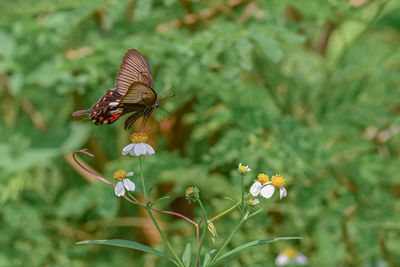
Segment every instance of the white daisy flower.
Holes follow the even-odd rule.
[[[259,204],[261,202],[257,199],[255,199],[251,198],[252,199],[249,199],[248,203],[251,207],[252,206]]]
[[[306,256],[295,249],[291,248],[287,248],[289,249],[286,249],[282,252],[276,257],[275,262],[278,266],[283,266],[289,264],[294,263],[298,265],[303,265],[307,264],[307,258]]]
[[[132,143],[126,146],[122,149],[122,155],[126,155],[129,154],[133,156],[139,156],[143,155],[150,156],[154,154],[155,152],[154,150],[149,144],[145,143],[148,139],[148,138],[147,134],[143,133],[134,133],[130,138],[132,142]]]
[[[245,167],[244,165],[241,164],[243,163],[239,163],[238,168],[238,169],[241,173],[246,174],[251,171],[251,167],[250,169],[247,164]]]
[[[267,199],[271,197],[274,194],[275,188],[279,188],[280,194],[280,199],[287,196],[287,191],[284,186],[285,180],[282,176],[278,175],[273,176],[270,182],[268,176],[262,173],[258,175],[258,180],[252,185],[250,189],[250,193],[254,196],[256,196],[260,195]]]
[[[115,194],[119,197],[124,196],[125,193],[125,189],[129,191],[134,191],[135,189],[135,184],[128,178],[125,177],[131,177],[135,173],[131,172],[126,173],[126,172],[122,170],[119,170],[115,172],[113,176],[117,181],[116,185],[115,186]]]

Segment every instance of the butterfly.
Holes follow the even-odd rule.
[[[140,131],[153,111],[160,106],[156,93],[153,88],[153,83],[151,70],[148,63],[143,55],[138,51],[134,49],[130,49],[126,53],[123,59],[116,78],[115,88],[107,90],[103,96],[88,110],[79,110],[74,112],[72,116],[80,116],[84,114],[89,114],[89,119],[96,125],[110,124],[114,122],[119,118],[125,114],[134,112],[125,121],[124,129],[128,131],[139,117],[144,117],[138,129]]]

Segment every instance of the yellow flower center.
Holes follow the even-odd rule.
[[[192,195],[194,193],[194,189],[191,187],[190,187],[186,190],[186,194],[188,195]]]
[[[269,181],[269,179],[267,175],[263,173],[259,173],[261,174],[258,174],[258,181],[262,184],[264,184]]]
[[[279,188],[283,187],[285,183],[285,179],[280,175],[277,175],[273,176],[271,180],[271,184],[276,187]]]
[[[139,133],[133,133],[130,138],[130,139],[132,142],[133,143],[145,143],[148,139],[148,137],[146,133],[141,133],[141,132]]]
[[[243,165],[239,167],[239,171],[244,173],[245,171],[246,173],[245,169],[245,165],[244,167]]]
[[[253,199],[249,199],[248,202],[249,205],[253,205],[254,200]]]
[[[287,256],[288,258],[293,259],[297,256],[299,252],[296,249],[292,248],[288,248],[284,250],[283,253],[283,254]]]
[[[120,170],[116,171],[113,175],[113,176],[116,180],[121,181],[126,177],[126,172],[123,170]]]

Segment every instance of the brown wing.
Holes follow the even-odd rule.
[[[125,95],[133,83],[138,82],[142,83],[151,88],[153,88],[153,84],[152,75],[150,68],[146,60],[142,54],[136,50],[131,49],[126,52],[116,78],[116,90],[120,95]]]
[[[133,83],[124,96],[121,101],[121,103],[134,103],[143,105],[147,106],[147,107],[152,105],[156,102],[157,98],[157,96],[154,90],[146,85],[141,83],[137,82]]]

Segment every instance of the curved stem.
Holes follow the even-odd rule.
[[[94,155],[90,153],[85,150],[77,150],[72,153],[73,159],[78,166],[80,166],[83,170],[96,177],[102,181],[114,187],[115,187],[115,185],[99,175],[98,175],[90,170],[78,161],[76,157],[76,153],[81,153],[91,156],[89,157],[94,157]],[[193,224],[197,229],[198,225],[198,224],[192,220],[181,214],[175,212],[159,210],[152,208],[151,210],[159,213],[163,213],[177,216]],[[125,194],[124,198],[131,203],[137,205],[143,206],[144,208],[144,204],[137,200],[137,202],[128,198]],[[139,204],[143,204],[143,205],[141,205]]]

